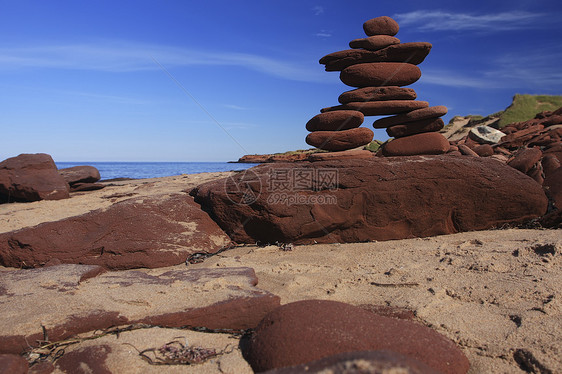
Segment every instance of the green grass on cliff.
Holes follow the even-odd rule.
[[[503,127],[511,123],[525,121],[534,118],[537,113],[548,110],[553,111],[561,107],[562,107],[562,96],[534,95],[524,95],[516,94],[511,105],[504,111],[500,115],[499,127]]]

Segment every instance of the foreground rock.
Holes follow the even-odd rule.
[[[380,316],[357,307],[339,302],[323,300],[308,300],[287,304],[271,312],[261,321],[249,343],[245,356],[252,367],[256,372],[289,366],[302,364],[329,356],[347,352],[384,350],[398,353],[420,362],[442,373],[466,373],[470,367],[466,357],[452,341],[423,325],[410,321]]]
[[[195,198],[213,217],[234,241],[241,243],[273,243],[277,241],[285,243],[338,243],[398,239],[430,236],[498,227],[507,223],[516,224],[544,215],[547,208],[547,199],[540,185],[516,170],[494,160],[442,155],[315,162],[311,163],[263,165],[254,168],[243,175],[234,176],[230,179],[203,184],[192,191]],[[304,177],[299,184],[290,184],[294,168]],[[250,202],[243,198],[250,194],[254,197]],[[276,175],[283,177],[277,181]]]
[[[0,203],[17,201],[22,202],[26,202],[42,200],[57,200],[64,199],[69,197],[69,185],[58,172],[55,164],[51,156],[44,154],[22,154],[18,156],[10,158],[0,162]]]
[[[108,269],[154,268],[175,265],[185,262],[190,255],[199,252],[214,253],[229,244],[229,238],[187,194],[172,194],[159,196],[134,198],[117,203],[106,209],[97,210],[80,216],[68,218],[57,222],[50,222],[12,232],[0,234],[0,265],[4,266],[28,268],[42,266],[51,261],[67,263],[100,265]]]
[[[255,327],[264,315],[279,305],[280,301],[278,297],[256,288],[257,280],[253,269],[245,268],[158,270],[106,272],[100,266],[86,265],[59,265],[38,269],[12,271],[0,270],[0,323],[3,327],[0,336],[0,353],[20,353],[37,345],[37,341],[46,340],[57,342],[79,333],[138,323],[155,326],[174,327],[188,326],[212,329],[228,329],[241,330]]]
[[[304,364],[276,369],[268,370],[265,374],[296,374],[300,373],[321,374],[333,373],[342,374],[384,373],[409,374],[439,374],[437,371],[418,361],[400,354],[388,351],[362,351],[358,352],[347,352],[327,357],[311,362]]]

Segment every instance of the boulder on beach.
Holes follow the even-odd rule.
[[[59,173],[62,175],[65,180],[71,187],[75,184],[80,183],[93,183],[98,182],[101,178],[100,174],[98,169],[92,166],[88,166],[78,166],[67,168],[59,169]]]
[[[263,165],[250,169],[244,176],[235,176],[229,179],[236,188],[227,188],[226,179],[203,184],[191,192],[195,199],[219,224],[233,240],[239,243],[343,243],[423,237],[499,227],[505,224],[518,224],[542,216],[547,210],[548,201],[541,187],[535,181],[509,166],[487,158],[455,157],[442,155],[323,161],[310,163]],[[243,197],[249,194],[255,197],[250,204],[232,204],[232,201],[244,201]],[[293,172],[298,172],[297,179],[292,179]],[[277,174],[284,178],[278,181]]]
[[[55,259],[63,263],[100,265],[108,269],[154,268],[182,264],[190,255],[200,252],[213,254],[230,243],[229,238],[187,194],[173,194],[150,197],[133,198],[117,203],[106,209],[101,209],[82,215],[19,230],[0,234],[0,265],[11,267],[26,268],[42,266]]]
[[[0,163],[0,203],[5,202],[28,202],[42,200],[58,200],[68,198],[70,189],[68,184],[59,173],[55,164],[50,155],[41,154],[21,154],[18,156],[6,159]]]
[[[412,366],[425,368],[430,367],[436,372],[444,373],[465,374],[470,366],[468,360],[459,348],[450,340],[431,329],[413,321],[402,320],[381,316],[351,305],[335,301],[321,300],[305,300],[284,305],[267,314],[257,327],[249,342],[245,355],[252,368],[257,372],[290,366],[303,364],[326,357],[343,353],[358,351],[376,351],[383,350],[399,353],[407,364],[410,359]]]

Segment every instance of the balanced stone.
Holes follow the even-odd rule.
[[[442,116],[447,113],[447,108],[444,106],[434,106],[432,107],[424,108],[407,113],[401,114],[395,116],[382,118],[377,120],[373,123],[374,128],[378,129],[381,128],[387,128],[396,125],[433,118],[437,118]]]
[[[337,131],[350,129],[359,127],[363,123],[364,115],[360,111],[350,110],[340,110],[318,114],[307,122],[306,127],[307,130],[312,132],[317,131]]]
[[[362,127],[358,128],[340,131],[318,131],[310,133],[306,138],[306,143],[323,150],[332,151],[342,151],[363,146],[371,142],[374,136],[374,132],[367,128]]]
[[[387,134],[391,137],[398,138],[421,133],[430,132],[435,132],[441,130],[444,126],[444,121],[440,118],[431,118],[425,120],[417,121],[399,125],[392,126],[386,129]]]
[[[348,91],[341,94],[338,99],[341,104],[345,104],[350,102],[369,101],[396,100],[415,100],[417,96],[416,92],[413,89],[395,86],[387,86],[385,87],[366,87]]]
[[[360,48],[372,51],[376,51],[394,44],[399,44],[400,40],[392,36],[384,35],[376,35],[366,38],[361,38],[352,40],[348,45],[352,48]]]
[[[380,63],[368,63],[353,65],[344,69],[340,74],[340,79],[345,84],[354,87],[379,86],[405,86],[415,83],[421,76],[421,70],[415,65],[407,63],[382,62]]]
[[[450,145],[447,139],[442,134],[434,132],[428,132],[414,135],[392,140],[383,147],[383,155],[388,156],[400,156],[423,155],[434,155],[446,153],[449,149]]]
[[[389,100],[387,101],[352,102],[337,106],[324,108],[320,111],[323,113],[327,113],[332,111],[351,110],[359,111],[360,112],[367,116],[389,115],[408,112],[419,109],[428,107],[429,103],[425,101],[405,100]]]
[[[399,26],[397,22],[393,19],[387,16],[382,16],[371,19],[367,21],[363,24],[363,29],[367,36],[382,35],[388,35],[393,36],[397,34],[399,30]]]
[[[347,67],[355,64],[373,62],[406,62],[417,65],[424,61],[431,49],[432,45],[426,42],[415,42],[413,43],[405,43],[392,45],[377,51],[370,51],[362,49],[353,49],[340,51],[329,54],[319,60],[320,64],[325,64],[325,71],[340,71]]]

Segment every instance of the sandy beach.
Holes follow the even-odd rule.
[[[437,237],[349,244],[296,245],[289,250],[276,246],[239,246],[208,258],[201,263],[187,265],[189,269],[247,267],[253,268],[259,281],[257,287],[281,297],[281,304],[310,299],[336,300],[373,310],[382,306],[398,308],[413,315],[415,320],[452,339],[464,352],[471,364],[470,373],[561,372],[562,322],[561,275],[562,230],[509,229],[462,233]],[[252,372],[240,353],[237,335],[217,334],[170,329],[148,328],[89,340],[66,347],[66,354],[89,346],[103,344],[119,344],[120,350],[113,350],[106,363],[113,370],[123,373],[145,372],[234,373]],[[97,191],[76,193],[66,200],[8,204],[0,205],[0,232],[6,232],[106,208],[115,203],[132,197],[157,196],[188,191],[199,184],[227,176],[231,173],[205,173],[153,179],[107,182],[107,187]],[[168,342],[179,336],[190,341],[225,352],[204,364],[191,366],[154,366],[141,359],[136,351]],[[186,269],[185,264],[165,269]]]

